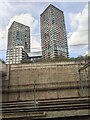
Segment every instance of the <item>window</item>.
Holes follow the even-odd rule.
[[[27,42],[25,42],[25,48],[27,48]]]
[[[46,17],[47,16],[43,15],[43,21],[45,22]]]
[[[45,40],[46,38],[46,32],[45,34]]]
[[[17,39],[19,39],[19,31],[17,29],[17,32],[15,34]]]
[[[52,24],[56,23],[55,22],[54,18],[52,21]]]

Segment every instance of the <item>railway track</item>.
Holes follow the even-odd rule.
[[[89,96],[88,98],[83,97],[81,98],[75,98],[59,99],[55,99],[41,100],[37,100],[36,105],[35,105],[34,101],[28,101],[30,100],[24,101],[16,101],[18,102],[13,101],[6,103],[6,102],[2,104],[2,109],[0,109],[1,112],[2,110],[2,114],[4,117],[2,118],[7,119],[8,119],[12,117],[13,118],[22,116],[23,117],[28,116],[26,117],[35,118],[44,118],[46,117],[46,113],[50,112],[61,111],[66,111],[75,110],[73,111],[82,110],[90,110],[90,100]]]

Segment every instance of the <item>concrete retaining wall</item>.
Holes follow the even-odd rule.
[[[80,91],[82,90],[80,86],[78,70],[82,65],[80,64],[82,63],[70,62],[63,63],[65,62],[62,63],[58,63],[38,64],[27,64],[13,65],[9,66],[10,68],[10,73],[8,78],[10,78],[8,81],[8,88],[5,86],[3,86],[4,94],[3,101],[28,100],[46,99],[62,98],[69,97],[73,97],[86,96],[89,94],[84,86],[86,93],[82,95]],[[82,81],[85,81],[89,79],[86,79]]]

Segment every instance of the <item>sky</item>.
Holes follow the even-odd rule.
[[[63,2],[61,1],[54,2],[54,0],[49,0],[49,2],[43,1],[42,2],[37,0],[37,2],[28,0],[28,1],[23,2],[25,1],[21,0],[20,1],[19,3],[17,0],[1,0],[0,3],[0,59],[5,59],[7,47],[7,41],[8,33],[8,29],[13,22],[14,21],[16,21],[29,26],[30,28],[30,34],[31,48],[31,52],[41,51],[41,44],[40,25],[40,14],[46,9],[49,4],[53,4],[54,6],[58,8],[64,12],[65,20],[65,24],[66,28],[68,45],[69,51],[69,56],[72,57],[76,57],[82,55],[86,55],[88,52],[88,1],[81,2],[71,1],[68,2],[68,0]]]

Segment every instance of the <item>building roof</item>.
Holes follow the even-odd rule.
[[[51,7],[52,7],[58,10],[63,13],[64,12],[53,5],[51,3],[41,14],[40,16],[42,16],[42,15],[45,11]]]
[[[14,25],[12,24],[19,24],[26,27],[30,28],[30,27],[24,24],[20,23],[16,21],[14,21],[11,25],[9,29]]]
[[[28,55],[31,59],[32,58],[42,57],[42,52],[41,51],[39,52],[34,52],[28,53]]]
[[[8,50],[17,49],[15,48],[20,48],[24,49],[24,46],[11,46],[13,47],[6,49]]]

